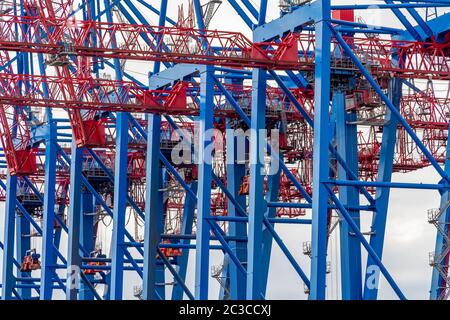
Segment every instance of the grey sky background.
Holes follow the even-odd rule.
[[[391,193],[383,261],[400,287],[409,299],[428,299],[432,268],[428,264],[428,252],[433,251],[436,232],[435,227],[427,223],[427,209],[439,207],[439,195],[437,191],[415,191],[395,189]],[[270,268],[267,299],[306,299],[301,281],[286,258],[276,244],[274,244]],[[283,226],[277,225],[276,229],[287,246],[309,276],[309,259],[302,254],[302,242],[310,240],[310,227],[293,225]],[[230,7],[227,0],[219,10],[210,27],[212,29],[244,32],[251,39],[251,32]],[[328,258],[332,263],[332,271],[328,278],[327,296],[331,299],[340,298],[338,255],[338,241],[337,232],[333,232],[330,242]],[[388,10],[371,10],[369,11],[356,11],[356,16],[361,15],[368,23],[385,25],[400,28],[400,24]],[[433,168],[428,167],[409,174],[394,174],[393,181],[405,182],[410,181],[428,183],[436,183],[439,179]],[[140,285],[139,277],[134,273],[127,271],[125,281],[125,299],[133,299],[133,285]],[[396,299],[395,294],[383,278],[380,284],[380,299]],[[127,71],[138,74],[138,78],[145,82],[147,72],[142,72],[143,63],[127,63]],[[191,252],[187,282],[190,289],[194,287],[194,256]],[[269,0],[268,21],[278,17],[278,1]],[[175,19],[179,3],[187,3],[187,1],[175,0],[169,2],[169,16]],[[372,215],[364,212],[361,219],[362,231],[368,231]],[[210,279],[210,296],[213,300],[218,297],[218,282],[214,279]],[[219,265],[223,255],[214,250],[211,256],[211,265]],[[111,228],[101,228],[100,236],[105,242],[109,244]],[[4,204],[0,203],[0,239],[3,239]],[[342,3],[350,4],[359,3],[380,3],[380,1],[333,1],[333,4]],[[66,250],[66,236],[63,236],[62,251]],[[157,24],[157,18],[149,16],[150,23]],[[366,254],[363,248],[363,267],[365,267]],[[37,240],[33,240],[37,248],[41,247]],[[54,298],[63,298],[60,291]],[[103,251],[108,254],[109,248],[104,246]],[[128,230],[135,230],[131,222]],[[159,1],[152,1],[156,7]],[[0,253],[0,263],[3,258]],[[170,276],[167,281],[172,281]]]

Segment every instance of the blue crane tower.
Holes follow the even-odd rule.
[[[442,200],[428,211],[428,221],[436,227],[436,244],[429,260],[432,274],[429,297],[433,300],[447,300],[450,294],[448,267],[450,252],[450,151],[448,143],[450,75],[449,1],[382,1],[378,4],[335,4],[329,0],[284,0],[274,5],[267,0],[189,1],[174,15],[167,1],[111,0],[8,0],[0,5],[0,127],[1,153],[0,200],[4,201],[1,286],[2,300],[19,299],[121,300],[133,294],[141,300],[192,299],[265,300],[271,281],[269,275],[273,246],[278,248],[310,300],[326,300],[330,272],[339,278],[339,298],[350,300],[373,300],[379,297],[379,279],[383,277],[400,300],[408,297],[383,258],[391,189],[432,191]],[[434,183],[423,183],[419,174],[415,182],[394,181],[399,175],[431,166],[440,178]],[[363,15],[370,11],[394,16],[397,24],[364,22]],[[297,230],[288,236],[307,240],[294,251],[288,247],[283,227]],[[248,29],[236,31],[221,18],[226,11]],[[336,238],[338,262],[330,262],[330,237]],[[363,217],[369,217],[369,231],[364,231]],[[219,255],[221,263],[213,265]]]

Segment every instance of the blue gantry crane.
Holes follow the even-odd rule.
[[[0,198],[4,203],[1,299],[121,300],[132,290],[138,299],[240,299],[257,300],[266,298],[273,245],[278,247],[302,283],[309,299],[326,299],[327,273],[339,271],[340,299],[371,300],[378,298],[379,280],[382,276],[401,300],[407,296],[382,258],[392,188],[439,192],[440,207],[428,211],[428,221],[436,227],[436,244],[430,260],[432,276],[430,300],[447,300],[450,294],[449,269],[450,172],[448,134],[450,103],[450,1],[398,0],[367,4],[336,4],[329,0],[237,1],[191,0],[173,14],[167,0],[7,0],[0,2],[0,135],[2,146]],[[393,181],[393,173],[406,173],[431,166],[441,178],[433,184]],[[303,244],[303,261],[287,245],[277,225],[296,227],[293,235],[311,238]],[[395,24],[380,18],[380,26],[363,20],[366,11],[391,12]],[[329,264],[330,236],[337,233],[339,266]],[[236,16],[248,30],[236,31],[221,18],[223,12]],[[369,232],[362,231],[361,215],[371,217]],[[224,261],[212,267],[213,250]],[[213,292],[210,278],[218,279],[220,291]],[[140,279],[134,289],[130,276]]]

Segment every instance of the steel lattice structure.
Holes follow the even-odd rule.
[[[168,0],[149,1],[139,0],[9,0],[0,2],[0,137],[2,145],[0,200],[4,202],[4,236],[0,243],[3,262],[1,285],[2,299],[123,299],[127,273],[138,275],[141,283],[134,295],[141,299],[265,299],[273,245],[277,245],[302,282],[309,299],[325,299],[329,268],[330,234],[339,233],[339,276],[342,299],[377,299],[379,278],[383,276],[400,299],[407,298],[382,260],[391,189],[424,189],[440,193],[441,203],[428,212],[428,221],[436,227],[436,246],[430,256],[432,271],[430,299],[447,300],[450,294],[449,272],[450,242],[450,148],[448,141],[450,94],[450,1],[380,1],[375,10],[392,12],[403,28],[367,24],[354,14],[375,8],[371,4],[335,5],[331,0],[279,0],[277,18],[269,22],[266,16],[272,1],[229,0],[226,5],[248,26],[248,33],[211,29],[223,2],[192,0],[187,11],[180,7],[177,19],[168,15]],[[308,271],[287,246],[274,226],[288,224],[312,236],[303,246]],[[434,184],[394,182],[391,174],[412,172],[432,165],[441,178]],[[210,271],[212,250],[222,253],[223,263]],[[371,215],[370,233],[361,231],[361,213]],[[211,292],[211,276],[219,281],[220,292]],[[187,161],[176,161],[174,155],[191,155]],[[191,272],[195,280],[194,287],[185,282]],[[147,75],[126,66],[143,67]]]

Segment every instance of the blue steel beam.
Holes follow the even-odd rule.
[[[162,0],[160,5],[159,18],[158,26],[165,26],[167,15],[168,0]],[[160,71],[161,67],[161,62],[157,60],[154,64],[153,69],[153,73],[156,73]],[[159,43],[164,40],[161,35],[157,35],[155,38],[156,43]]]
[[[173,287],[172,296],[172,300],[183,300],[183,289],[182,285],[186,278],[188,264],[189,254],[189,250],[183,248],[182,254],[178,259],[178,263],[179,269],[178,273],[179,277],[175,283]],[[190,197],[186,195],[182,218],[182,223],[180,233],[184,235],[188,235],[192,234],[195,206],[196,202]],[[181,245],[190,245],[191,239],[183,239],[179,241]],[[197,182],[193,182],[190,187],[195,194],[197,191]]]
[[[150,24],[149,24],[144,16],[136,7],[130,0],[123,0],[126,4],[131,10],[135,16],[136,16],[140,23],[149,27],[150,27]],[[136,20],[127,12],[126,8],[119,3],[118,7],[130,23],[135,24],[137,24]],[[151,39],[146,38],[148,37],[144,34],[143,34],[142,38],[149,46]],[[161,44],[162,46],[166,46],[163,39],[159,37],[155,37],[156,42],[157,41],[162,42]],[[168,62],[163,62],[163,63],[166,67],[170,67],[172,64]],[[161,23],[162,19],[158,22]],[[159,42],[158,45],[160,45]]]
[[[272,229],[274,226],[274,221],[269,219],[275,219],[277,211],[277,207],[270,207],[268,204],[271,202],[277,201],[279,196],[280,186],[281,170],[277,170],[277,172],[272,175],[268,177],[268,190],[265,197],[265,201],[267,202],[267,208],[264,214],[266,219],[264,222],[271,224]],[[264,297],[266,296],[269,269],[271,258],[272,247],[273,241],[273,235],[270,230],[267,226],[263,229],[262,238],[262,254],[261,252],[262,260],[262,287],[261,292]],[[284,155],[280,154],[280,161],[283,161],[283,156]]]
[[[114,175],[112,171],[104,164],[102,160],[93,149],[87,149],[87,151],[91,154],[93,158],[106,175],[112,183],[113,181],[114,183]],[[139,216],[145,221],[145,217],[143,212],[142,211],[130,195],[127,192],[126,198],[128,203]],[[128,114],[129,117],[133,117],[132,116]]]
[[[214,175],[213,174],[214,179],[224,191],[228,195],[230,200],[234,200],[235,199],[231,196],[230,195],[228,191],[222,184],[218,178]],[[172,120],[171,123],[174,127],[176,129],[177,129],[176,125],[175,125]],[[171,120],[170,117],[168,118],[169,122]]]
[[[276,73],[269,71],[273,78],[286,95],[288,99],[311,127],[314,128],[314,121],[304,107],[298,101],[289,89],[284,83],[281,79]],[[344,167],[351,180],[358,180],[356,173],[351,170],[340,155],[330,143],[329,148],[332,153],[336,158],[340,165]],[[367,190],[364,188],[358,188],[364,195],[370,203],[374,203],[374,200]],[[293,177],[289,177],[297,187],[302,192],[306,199],[309,199],[309,195],[305,194],[301,190],[297,184],[293,179]],[[288,172],[284,171],[289,176]],[[230,101],[233,106],[235,105]],[[234,107],[237,109],[238,106]],[[225,94],[229,100],[228,96]]]
[[[258,19],[258,26],[259,26],[263,25],[266,21],[266,17],[268,1],[266,0],[260,0],[259,12]]]
[[[66,283],[66,300],[76,300],[78,296],[79,273],[83,271],[76,269],[81,267],[81,259],[79,246],[82,220],[81,216],[82,212],[81,200],[82,194],[82,185],[81,178],[83,155],[83,149],[73,144],[71,153],[70,192],[69,198],[70,202],[68,214],[68,220],[69,228],[68,233],[67,274],[67,278],[73,280]]]
[[[111,286],[111,299],[116,300],[122,299],[123,289],[123,282],[124,244],[124,238],[126,206],[126,195],[128,191],[127,171],[128,163],[128,123],[126,115],[122,113],[117,116],[116,135],[116,149],[115,170],[114,193],[113,226],[112,251]]]
[[[267,144],[268,154],[269,152],[274,159],[279,165],[288,178],[301,193],[304,198],[309,202],[311,202],[311,198],[304,188],[299,182],[292,174],[284,162],[280,159],[279,155],[274,153],[272,155],[270,144]],[[234,109],[239,115],[242,120],[244,121],[247,126],[251,127],[251,121],[242,109],[238,103],[233,97],[225,88],[219,80],[214,76],[214,80],[217,86],[223,93]]]
[[[383,128],[383,133],[380,151],[380,156],[377,182],[391,182],[395,147],[397,134],[398,120],[388,111],[385,117],[385,125]],[[376,192],[376,201],[374,214],[372,218],[371,229],[370,244],[374,249],[378,256],[382,259],[382,254],[387,217],[388,206],[389,202],[390,188],[383,188],[377,187]],[[378,287],[371,284],[378,283],[379,274],[373,266],[374,262],[372,258],[368,257],[365,275],[364,290],[364,299],[372,300],[377,298]],[[397,79],[392,79],[389,85],[389,95],[395,106],[399,109],[402,91],[402,85],[401,81]],[[368,281],[370,277],[373,281]]]
[[[97,191],[95,189],[89,182],[85,176],[81,175],[82,182],[83,184],[94,197],[97,202],[104,210],[108,216],[113,217],[113,213]],[[59,153],[66,162],[70,165],[71,163],[70,159],[61,147],[58,146]],[[129,232],[125,229],[124,231],[125,233],[125,237],[131,242],[135,242],[134,238],[133,238]],[[142,255],[143,255],[143,251],[138,247],[136,247],[137,251]]]
[[[259,16],[259,12],[258,11],[254,6],[249,0],[241,0],[241,1],[243,4],[255,19],[258,19]]]
[[[178,81],[187,80],[193,76],[193,74],[199,73],[202,68],[198,65],[184,64],[177,64],[172,67],[156,73],[152,74],[149,81],[149,89],[154,90],[162,88],[168,85],[173,84]]]
[[[223,259],[222,265],[222,269],[220,273],[220,278],[225,279],[220,282],[220,284],[218,299],[219,301],[230,300],[230,294],[229,290],[230,286],[230,277],[229,272],[230,260],[226,253],[225,252]]]
[[[16,260],[21,261],[25,256],[27,251],[31,249],[30,244],[31,246],[31,225],[30,223],[23,214],[17,214],[16,217]],[[26,300],[31,298],[31,288],[18,288],[17,291],[22,299]],[[31,272],[20,272],[20,269],[18,272],[18,277],[25,279],[31,277]],[[23,189],[24,186],[24,181],[19,181]]]
[[[342,26],[354,27],[355,28],[351,31],[362,33],[373,31],[376,33],[382,33],[384,32],[388,34],[392,34],[394,35],[399,34],[404,30],[400,29],[382,26],[377,25],[377,26],[356,22],[341,20],[339,20],[331,19],[330,22],[337,25]],[[336,29],[342,32],[344,32],[343,28],[341,27],[336,27]]]
[[[178,174],[161,152],[159,150],[159,158],[172,173],[175,177],[182,185],[185,189],[189,197],[186,198],[186,202],[185,213],[192,216],[193,220],[193,212],[197,198],[195,195],[195,189],[193,193],[190,187],[185,184],[185,183]],[[182,298],[182,293],[181,288],[187,294],[189,298],[193,298],[190,292],[187,288],[183,282],[185,277],[187,264],[187,258],[188,252],[184,251],[182,260],[184,264],[182,268],[180,265],[180,275],[175,271],[171,265],[166,263],[167,260],[162,257],[164,262],[173,275],[177,283],[178,289],[173,291],[173,295],[179,296],[178,300]],[[142,135],[144,139],[148,138],[146,133],[143,130],[139,123],[132,117],[130,117],[130,121],[132,122],[134,126]],[[174,129],[178,129],[178,128],[171,118],[167,116],[165,116]],[[192,229],[192,221],[190,228],[189,226],[189,222],[183,222],[183,228],[188,228]],[[157,294],[158,298],[164,295],[164,291],[160,289],[160,293]],[[158,271],[161,276],[165,275],[162,270]],[[165,282],[162,280],[158,279],[159,284]],[[178,245],[172,244],[171,247],[175,247]],[[192,187],[196,189],[196,183]],[[157,288],[162,289],[162,285]],[[192,203],[192,205],[188,205],[188,203]],[[160,245],[161,248],[165,245]]]
[[[264,223],[271,234],[275,239],[284,253],[307,285],[309,288],[309,282],[304,275],[300,268],[284,246],[274,230],[270,225],[268,219],[264,219]],[[236,110],[247,125],[249,125],[250,121],[246,115],[237,103],[232,96],[214,76],[216,84]],[[292,175],[285,165],[281,160],[280,156],[273,154],[271,155],[275,158],[272,160],[278,161],[282,168],[285,173],[294,184],[301,192],[305,193],[304,189]],[[226,194],[230,201],[232,201],[241,214],[245,215],[245,212],[239,204],[237,204],[235,198],[227,192],[226,188],[222,188]],[[220,187],[221,181],[216,181]],[[266,146],[270,151],[270,144]],[[309,198],[309,195],[305,194],[305,198]],[[260,281],[263,283],[265,281]]]
[[[17,189],[19,180],[15,177],[13,177],[8,174],[7,179],[6,200],[4,233],[6,248],[4,248],[4,254],[3,261],[4,265],[3,272],[3,284],[2,295],[4,300],[12,299],[12,293],[19,299],[25,299],[30,297],[31,290],[27,289],[22,289],[16,290],[14,287],[15,283],[13,271],[14,251],[14,244],[16,244],[18,260],[21,261],[25,255],[24,253],[29,249],[30,240],[29,223],[24,216],[15,214]],[[29,54],[17,54],[15,59],[17,62],[17,69],[19,73],[27,73],[29,69],[28,60]],[[30,275],[29,273],[23,273],[19,270],[17,273],[18,277],[26,277]],[[17,134],[17,130],[15,127],[11,133],[14,138]],[[8,65],[10,66],[8,70],[12,70],[10,64],[14,61],[10,61]],[[15,234],[16,230],[16,243],[14,239]],[[22,82],[18,85],[22,88]],[[19,182],[23,185],[23,180]],[[17,224],[14,222],[17,218]]]
[[[374,181],[376,182],[368,181],[342,180],[331,180],[326,183],[328,184],[332,184],[340,186],[359,186],[376,187],[389,189],[390,188],[409,189],[432,190],[440,190],[445,188],[445,184],[440,183],[436,184],[412,183],[389,182],[385,181]]]
[[[53,293],[52,286],[54,277],[59,281],[59,277],[53,267],[57,262],[57,255],[65,264],[66,261],[55,246],[56,242],[60,237],[60,230],[55,232],[54,227],[55,219],[59,219],[55,213],[56,172],[57,146],[58,140],[57,123],[53,118],[52,110],[46,107],[45,112],[47,120],[47,127],[45,141],[46,148],[45,153],[45,171],[44,196],[42,200],[43,204],[43,217],[42,240],[42,264],[40,290],[40,300],[48,300],[52,299]],[[39,70],[41,75],[46,75],[43,54],[38,54]],[[49,97],[49,89],[45,81],[42,86],[43,93],[45,97]],[[36,42],[38,40],[36,34]]]
[[[235,264],[238,268],[239,271],[243,274],[247,273],[246,272],[245,268],[241,264],[236,256],[232,251],[228,243],[229,239],[226,234],[224,230],[216,223],[216,219],[212,216],[211,216],[207,219],[206,219],[211,229],[211,230],[215,236],[215,238],[210,238],[219,241],[221,245],[221,249]],[[245,239],[240,239],[240,241],[245,241]]]
[[[224,233],[222,229],[211,219],[207,219],[207,222],[211,228],[212,231],[216,237],[217,240],[221,243],[222,247],[222,249],[227,257],[231,259],[234,263],[240,273],[244,275],[246,274],[246,270],[245,269],[242,265],[239,260],[232,251],[225,238],[224,237]]]
[[[412,17],[418,24],[418,25],[423,31],[427,36],[429,38],[433,37],[433,32],[431,29],[418,13],[414,7],[407,7],[406,9],[408,12]],[[392,1],[385,1],[386,3],[390,3]],[[432,6],[431,2],[430,5],[431,6]]]
[[[217,184],[222,190],[228,198],[231,204],[237,208],[240,214],[244,214],[242,207],[236,200],[232,193],[226,188],[217,176],[213,173],[212,175],[214,180]],[[239,261],[239,263],[235,264],[236,267],[240,267],[241,268],[241,263],[242,259],[236,258],[233,251],[230,251],[231,254],[233,254],[232,259],[234,261]],[[169,122],[173,127],[174,129],[178,129],[177,125],[172,121],[170,117],[166,117]],[[187,137],[184,141],[188,141]],[[230,230],[234,227],[230,226]],[[240,229],[238,230],[246,230],[244,229],[238,228]],[[231,248],[228,250],[232,250]],[[228,245],[227,248],[225,249],[228,249]],[[228,252],[227,250],[225,253]],[[244,293],[245,295],[245,290]]]
[[[22,178],[28,186],[33,192],[36,197],[38,198],[42,205],[44,202],[44,198],[43,196],[36,187],[27,176],[23,176]],[[63,230],[67,232],[68,230],[66,224],[62,221],[60,217],[59,218],[56,212],[55,213],[55,218],[56,220]],[[58,254],[60,257],[61,254],[57,252],[57,256]],[[37,231],[41,230],[42,229],[38,228]],[[42,231],[40,231],[40,234],[42,234]]]
[[[53,276],[57,276],[53,267],[53,266],[56,261],[56,255],[54,249],[54,224],[55,216],[54,211],[56,186],[56,155],[57,151],[55,146],[56,142],[56,125],[50,117],[49,126],[49,136],[46,141],[45,166],[44,200],[43,217],[42,250],[42,260],[40,298],[42,300],[48,300],[52,299],[52,280]]]
[[[441,213],[438,219],[437,223],[440,228],[442,228],[442,234],[439,229],[436,236],[434,263],[438,265],[433,268],[430,293],[430,300],[436,300],[440,299],[445,300],[449,285],[448,274],[448,254],[449,246],[448,239],[445,235],[449,235],[450,213],[450,208],[449,204],[450,200],[450,189],[447,183],[446,188],[441,191],[441,201],[439,209]],[[450,138],[447,142],[445,169],[446,173],[450,175]],[[447,278],[444,278],[439,271],[440,269],[446,274]]]
[[[276,74],[274,74],[273,77],[280,87],[286,94],[286,95],[289,100],[296,108],[310,126],[314,129],[314,122],[305,109],[298,101],[295,97],[289,90],[286,86]],[[357,174],[350,170],[347,165],[343,159],[330,143],[329,148],[332,153],[336,158],[340,165],[344,167],[347,173],[352,180],[358,180]],[[372,197],[365,188],[358,189],[361,191],[370,203],[374,203],[374,199]]]
[[[91,282],[91,280],[92,279],[88,279],[88,277],[82,272],[80,272],[81,281],[82,279],[83,281],[83,285],[85,285],[90,291],[97,301],[98,300],[102,300],[102,299]],[[93,282],[95,283],[95,281],[92,281]]]
[[[368,253],[374,260],[379,269],[400,299],[405,300],[406,298],[388,271],[383,264],[381,260],[367,241],[364,236],[356,225],[351,216],[330,188],[330,187],[325,185],[325,189],[328,193],[332,200],[337,206],[341,215],[346,221],[349,225],[361,243],[366,249]]]
[[[238,154],[237,145],[237,139],[230,129],[226,130],[226,152],[228,159],[231,157],[232,161],[227,163],[227,187],[229,191],[242,208],[245,208],[246,204],[246,195],[239,195],[241,181],[245,175],[245,165],[244,161],[238,162],[241,155]],[[239,272],[235,264],[229,263],[228,265],[229,283],[229,289],[230,299],[235,300],[244,300],[246,296],[246,286],[245,288],[246,279],[245,275]],[[236,241],[231,241],[229,244],[233,253],[238,259],[242,263],[246,262],[247,258],[247,252],[245,243]],[[228,234],[229,236],[246,237],[247,234],[246,225],[241,223],[233,222],[229,222]],[[238,217],[239,215],[238,211],[233,202],[228,198],[228,217]],[[231,129],[229,121],[227,121],[227,128]]]
[[[201,5],[200,0],[193,0],[195,14],[196,22],[197,20],[197,25],[200,30],[205,30],[205,25],[203,15],[203,10]]]
[[[188,196],[192,198],[193,199],[197,200],[197,198],[195,194],[190,188],[177,171],[171,164],[160,150],[159,155],[160,159],[163,163],[165,167],[174,177],[180,184],[186,192]],[[147,139],[147,135],[140,125],[134,118],[135,117],[129,117],[129,119],[132,123],[134,127],[135,128],[136,128],[145,140]],[[166,119],[171,119],[168,117],[166,117]]]
[[[97,191],[95,189],[89,182],[85,176],[81,175],[82,182],[83,184],[94,197],[97,202],[104,210],[108,216],[113,217],[113,213]],[[71,163],[70,159],[68,156],[60,146],[56,146],[58,147],[58,151],[61,156],[68,165],[72,164]],[[129,241],[134,242],[136,242],[135,241],[129,232],[125,229],[124,232],[125,232],[125,236]],[[141,248],[137,247],[137,251],[142,255],[143,255],[143,250],[142,252]],[[22,209],[21,210],[23,212],[27,212]],[[39,228],[38,225],[37,228]]]
[[[398,3],[376,4],[378,5],[370,4],[365,4],[343,5],[332,5],[331,8],[333,10],[349,10],[353,9],[353,10],[376,9],[401,9],[405,8],[409,9],[413,8],[415,9],[419,8],[440,7],[448,7],[450,4],[450,2],[443,2],[433,3],[429,1],[428,3],[417,1],[417,3]]]
[[[315,90],[314,103],[315,107],[314,124],[314,134],[313,157],[314,161],[313,172],[313,190],[312,213],[312,234],[311,247],[312,251],[311,262],[311,278],[310,299],[316,300],[325,300],[326,276],[327,238],[328,230],[328,199],[326,187],[324,183],[328,179],[329,169],[329,155],[328,150],[330,135],[329,113],[330,93],[330,66],[331,34],[330,30],[326,24],[330,17],[330,0],[322,0],[318,1],[321,5],[320,12],[320,17],[316,22],[315,72]]]
[[[393,6],[391,9],[392,11],[398,19],[406,29],[409,34],[416,40],[418,41],[423,40],[419,33],[417,31],[412,25],[407,18],[408,17],[405,17],[401,11],[397,6]],[[386,0],[384,1],[388,4],[394,5],[394,1]]]
[[[170,118],[167,119],[170,120]],[[165,70],[164,73],[166,72]],[[166,80],[167,82],[167,77]],[[216,178],[218,177],[213,177]],[[164,84],[166,84],[165,82]],[[173,121],[172,120],[172,122],[173,122]],[[175,128],[176,128],[176,127],[175,126]],[[215,178],[215,180],[216,180],[216,179]]]
[[[312,288],[311,287],[311,283],[304,272],[299,265],[284,243],[281,238],[277,233],[271,223],[279,219],[273,219],[269,220],[268,218],[264,217],[264,221],[263,219],[264,224],[267,229],[271,234],[274,240],[275,240],[279,247],[291,264],[308,289]]]
[[[433,34],[436,41],[441,42],[445,41],[445,37],[448,33],[450,29],[450,13],[445,13],[435,18],[427,21],[427,25],[433,30]],[[411,36],[407,31],[402,31],[399,35],[395,37],[395,39],[410,40],[415,40]],[[423,39],[430,41],[430,39],[426,39],[427,37],[426,35],[419,26],[415,26],[416,31],[420,34]]]
[[[160,187],[161,171],[159,153],[161,134],[161,115],[148,115],[148,128],[147,147],[146,170],[146,191],[145,214],[146,216],[144,230],[144,262],[144,268],[143,289],[142,298],[146,300],[151,300],[157,298],[155,293],[157,280],[157,249],[161,239],[161,234],[163,230],[160,230],[161,219],[163,220],[162,204],[160,201]]]
[[[81,270],[82,264],[82,256],[88,256],[93,249],[94,245],[93,241],[94,237],[93,230],[95,206],[93,199],[94,195],[84,190],[83,187],[82,174],[83,148],[78,148],[73,143],[71,153],[70,172],[71,176],[70,181],[70,193],[69,198],[70,204],[68,210],[68,222],[69,227],[67,231],[68,235],[67,268],[67,279],[72,280],[66,282],[66,300],[73,300],[79,299],[86,300],[95,298],[99,300],[101,299],[90,282],[94,280],[92,276],[85,276]],[[100,276],[105,279],[104,273],[100,271]]]
[[[12,298],[15,281],[13,272],[14,248],[14,237],[16,205],[17,181],[17,176],[12,176],[8,174],[7,176],[6,189],[6,197],[4,221],[4,239],[3,258],[2,281],[2,300],[11,300]]]
[[[362,73],[387,106],[392,114],[399,122],[405,129],[412,139],[427,158],[436,170],[441,177],[448,183],[449,179],[445,171],[442,169],[428,150],[422,143],[415,133],[408,124],[397,109],[394,103],[385,95],[376,82],[358,59],[352,52],[351,48],[344,41],[339,33],[335,31],[331,25],[328,26],[337,40],[346,53],[351,59]],[[372,291],[376,291],[376,286],[371,286]],[[379,273],[375,272],[374,276],[378,277]],[[372,266],[368,260],[368,267]]]
[[[248,29],[253,29],[254,23],[252,20],[246,13],[242,8],[237,2],[236,0],[228,0],[229,3],[236,12],[242,19],[247,25],[250,28]]]
[[[158,290],[157,283],[164,283],[164,279],[160,279],[164,276],[164,267],[161,271],[162,266],[157,264],[157,252],[164,226],[164,222],[162,200],[162,194],[160,191],[160,182],[162,178],[162,170],[160,166],[159,152],[161,133],[160,129],[161,123],[161,115],[147,115],[148,127],[146,169],[146,183],[147,183],[145,208],[147,218],[144,222],[144,239],[147,239],[144,245],[144,262],[143,285],[142,298],[147,300],[164,297],[165,292],[164,284],[162,290]],[[159,19],[159,26],[164,26],[167,10],[167,0],[162,0]],[[153,73],[156,73],[160,71],[161,64],[158,62],[154,64]],[[158,36],[155,40],[159,43],[162,39]]]
[[[153,12],[161,17],[163,15],[162,13],[164,12],[163,9],[160,9],[162,11],[159,11],[149,4],[148,1],[141,0],[137,0],[138,2]],[[165,19],[169,24],[173,25],[173,26],[177,24],[178,23],[174,20],[166,16]],[[164,2],[168,2],[165,0],[163,0],[162,3]],[[163,7],[163,3],[161,6],[161,8]],[[163,14],[166,15],[166,13]],[[161,23],[160,25],[162,25]]]
[[[253,42],[260,42],[269,41],[281,37],[288,32],[298,31],[301,26],[307,25],[319,20],[321,16],[322,6],[321,0],[317,0],[307,4],[279,18],[255,28],[253,32]],[[327,8],[329,13],[330,9],[331,8]]]
[[[415,143],[420,150],[435,169],[440,176],[446,180],[450,181],[449,177],[440,166],[436,160],[427,148],[426,148],[417,135],[408,123],[402,116],[390,99],[386,95],[380,87],[376,81],[352,51],[352,50],[339,33],[335,30],[331,24],[327,23],[328,26],[331,31],[340,45],[343,49],[347,55],[361,72],[366,79],[374,90],[392,113],[398,120],[408,134]]]
[[[190,300],[195,300],[194,296],[189,289],[184,283],[184,281],[178,274],[172,265],[158,247],[158,254],[167,268],[172,274],[173,275],[175,280],[182,288]]]
[[[117,114],[116,127],[116,143],[114,187],[113,229],[112,234],[112,247],[111,254],[112,262],[111,266],[110,297],[113,300],[121,300],[123,294],[124,252],[125,254],[124,240],[126,225],[125,226],[126,203],[126,195],[128,191],[128,179],[127,175],[128,161],[128,118],[126,113],[121,112]],[[115,58],[114,65],[116,80],[122,80],[122,72],[119,59]],[[106,16],[109,23],[113,22],[112,14],[111,10],[107,10]],[[116,39],[112,38],[112,46],[117,48]],[[109,4],[109,0],[105,0],[105,6]]]
[[[39,226],[33,219],[30,214],[24,207],[16,197],[15,199],[16,205],[20,212],[25,216],[27,220],[34,228],[38,234],[38,235],[42,235],[42,230]],[[6,192],[7,190],[7,185],[4,184],[3,181],[0,180],[0,185]],[[8,179],[7,182],[8,184]]]
[[[92,194],[84,189],[81,198],[81,225],[80,236],[83,248],[89,252],[93,252],[96,248],[95,247],[95,243],[96,235],[94,229],[95,220],[97,212],[94,199]],[[95,280],[95,275],[91,274],[86,275],[87,282],[83,280],[80,284],[79,294],[80,300],[93,300],[96,295],[96,289],[92,290],[92,288],[89,284]],[[80,181],[76,181],[80,185],[82,185]]]

